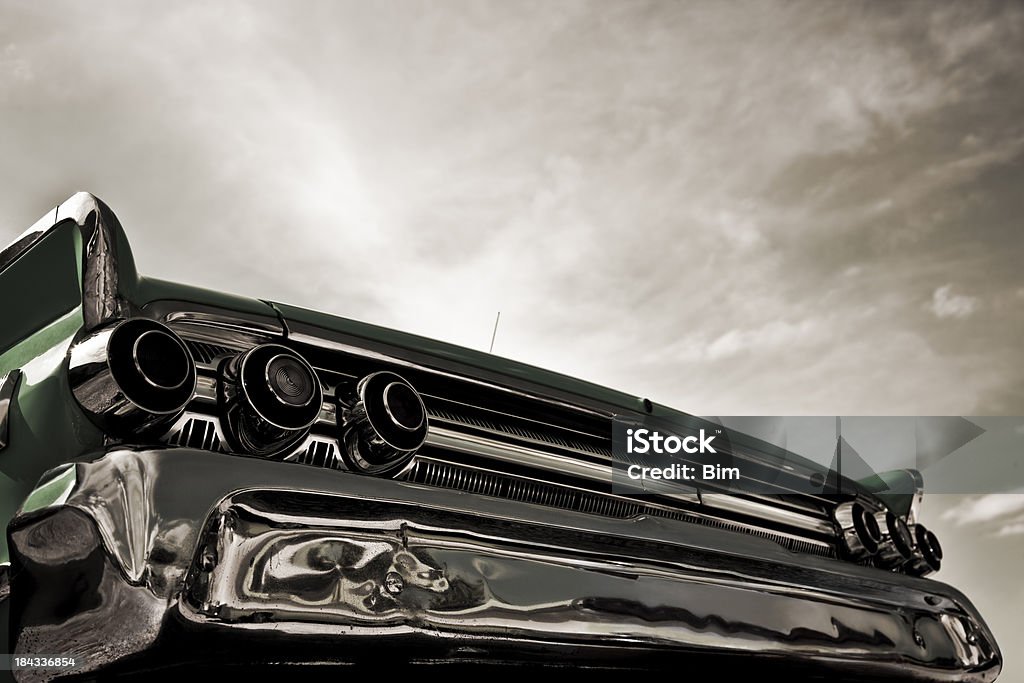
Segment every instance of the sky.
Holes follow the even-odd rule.
[[[690,2],[217,2],[0,2],[0,243],[9,241],[73,191],[90,190],[110,204],[125,226],[141,271],[148,275],[300,305],[487,350],[497,311],[502,313],[494,353],[589,379],[701,415],[1024,415],[1024,3]],[[934,496],[925,505],[951,556],[940,577],[966,590],[993,625],[1005,651],[1024,650],[1016,618],[1024,603],[1016,569],[1024,557],[1024,496]],[[1024,676],[1024,665],[1010,662],[1006,680]]]

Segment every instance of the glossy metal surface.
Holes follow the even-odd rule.
[[[10,592],[10,562],[0,563],[0,604],[9,598]]]
[[[873,514],[859,502],[846,502],[837,506],[834,514],[845,556],[852,560],[857,561],[867,559],[876,553],[883,539],[881,531]]]
[[[340,397],[337,415],[340,440],[344,445],[343,452],[350,469],[367,474],[383,475],[392,474],[404,468],[427,438],[429,429],[426,409],[418,392],[406,379],[392,372],[375,372],[361,379],[351,397]]]
[[[14,369],[7,373],[0,381],[0,452],[6,447],[9,441],[9,416],[12,403],[22,374],[19,369]]]
[[[942,547],[936,535],[920,523],[911,527],[911,532],[915,542],[915,550],[913,555],[906,565],[907,572],[918,576],[925,576],[940,570],[943,556]]]
[[[120,436],[131,435],[171,421],[182,413],[195,392],[196,372],[194,362],[180,339],[162,324],[146,319],[135,318],[102,328],[84,337],[71,346],[69,353],[68,376],[73,396],[89,418],[102,428]],[[156,358],[148,361],[158,369],[171,371],[173,377],[169,380],[147,375],[139,357],[140,344],[155,336],[171,351],[167,358]]]
[[[455,451],[498,460],[513,465],[525,465],[558,474],[567,474],[603,485],[611,481],[611,466],[605,464],[544,448],[544,444],[531,444],[528,439],[513,444],[509,440],[465,432],[438,424],[431,427],[427,440],[428,444]],[[678,485],[659,492],[671,499],[702,504],[730,513],[764,519],[773,523],[801,529],[824,538],[834,534],[831,518],[789,507],[773,496],[739,498],[733,495],[709,493],[680,493]],[[486,390],[503,392],[541,404],[547,403],[557,408],[593,413],[576,402],[555,401],[538,393],[485,382],[477,378],[453,374],[370,349],[353,346],[299,332],[291,331],[288,338],[302,344],[386,362],[397,368],[409,368],[418,372],[428,372],[456,382],[477,385]],[[191,312],[180,318],[174,311],[163,315],[169,320],[201,319],[213,335],[219,324],[217,315],[208,312],[198,318]],[[227,340],[246,329],[243,321],[226,319],[222,325]],[[349,457],[349,467],[358,468],[359,457]],[[248,334],[258,334],[262,326],[254,325],[247,329]],[[743,457],[757,459],[757,455],[745,451]],[[350,446],[342,450],[349,454],[352,450]]]
[[[886,510],[875,515],[883,535],[875,561],[878,566],[886,568],[897,568],[902,566],[914,556],[914,542],[908,527],[903,519]]]
[[[602,484],[610,484],[612,477],[611,466],[584,461],[545,451],[442,428],[432,428],[428,436],[427,443],[451,451],[476,455],[515,465],[528,465],[543,470],[568,474]],[[666,497],[712,509],[718,509],[767,520],[824,535],[831,535],[834,531],[830,522],[757,501],[726,494],[706,494],[666,493]],[[673,492],[680,487],[672,487]]]
[[[559,474],[568,474],[604,485],[611,481],[611,465],[573,456],[594,456],[588,452],[575,452],[562,446],[555,452],[541,443],[531,443],[529,439],[519,439],[513,444],[506,438],[492,438],[455,429],[441,421],[431,427],[426,442],[435,446],[502,461],[513,465],[522,464]],[[477,378],[449,373],[367,348],[361,348],[310,336],[301,332],[291,332],[288,339],[307,345],[385,362],[395,367],[434,374],[455,382],[478,386],[482,389],[507,393],[519,398],[565,410],[575,410],[594,415],[598,414],[583,407],[578,403],[555,401],[538,393],[485,382]],[[831,520],[821,515],[790,509],[774,496],[738,498],[734,496],[706,492],[703,498],[706,503],[732,513],[760,517],[773,522],[803,529],[826,537],[833,533]],[[676,485],[659,492],[673,499],[699,503],[698,493],[680,493]],[[223,331],[228,341],[243,328],[242,321],[225,320]],[[219,323],[216,315],[204,314],[201,318],[213,333]],[[172,312],[164,313],[168,320],[192,319],[194,313],[181,318]],[[751,459],[759,456],[745,451],[741,457]],[[247,331],[255,335],[261,328],[254,325]]]
[[[685,511],[669,505],[564,485],[556,485],[543,480],[521,476],[511,476],[498,470],[465,465],[449,459],[420,455],[415,458],[413,466],[399,477],[404,480],[463,491],[602,516],[625,518],[646,516],[659,517],[739,532],[771,540],[790,550],[822,556],[835,556],[831,543],[810,539],[798,533],[767,529],[757,522],[746,523],[723,519],[714,508],[693,507]]]
[[[17,518],[11,528],[17,566],[14,612],[19,634],[14,652],[47,651],[81,653],[96,667],[114,664],[130,654],[160,650],[160,636],[173,624],[187,634],[238,632],[266,638],[278,662],[291,644],[328,642],[294,657],[334,662],[358,657],[367,639],[398,644],[415,635],[441,659],[453,657],[452,643],[470,644],[482,655],[516,644],[524,652],[537,643],[569,661],[614,663],[623,652],[638,647],[686,658],[697,652],[786,657],[788,663],[929,680],[992,681],[1001,660],[987,629],[964,595],[942,584],[821,558],[797,556],[761,539],[659,519],[612,520],[404,483],[276,462],[181,449],[144,451],[119,450],[77,467],[77,486],[64,502]]]
[[[535,392],[498,383],[486,381],[474,376],[463,375],[441,369],[433,365],[410,361],[383,349],[377,351],[372,343],[361,346],[332,340],[320,335],[314,334],[312,330],[306,331],[306,326],[300,326],[299,331],[291,330],[288,338],[296,342],[320,348],[386,362],[392,366],[418,369],[457,381],[462,381],[499,391],[549,404],[562,409],[573,409],[592,415],[611,417],[613,413],[609,411],[607,406],[603,408],[583,405],[589,401],[554,398]]]
[[[279,324],[257,321],[247,318],[233,316],[222,311],[217,312],[180,310],[175,310],[167,313],[164,317],[164,322],[174,326],[190,327],[199,329],[208,328],[217,331],[217,337],[221,338],[226,330],[238,333],[240,342],[245,343],[254,338],[265,335],[282,337],[286,334],[284,328]]]
[[[276,303],[288,324],[290,340],[305,345],[386,363],[397,369],[407,367],[458,383],[479,386],[482,390],[498,392],[561,410],[610,419],[617,415],[652,416],[678,421],[695,420],[692,415],[583,381],[506,359],[394,331]],[[796,454],[747,437],[733,439],[738,456],[768,467],[778,467],[783,460],[792,474],[808,477],[814,473],[825,474],[823,467]],[[854,490],[860,486],[856,482],[848,481],[843,484]]]
[[[276,344],[264,344],[255,347],[222,364],[220,381],[218,387],[218,402],[229,440],[235,450],[242,453],[264,456],[281,454],[300,442],[307,434],[320,413],[323,402],[323,391],[316,373],[306,360],[290,349]],[[268,373],[277,359],[289,359],[303,375],[309,397],[297,405],[285,401],[274,389],[274,383]]]
[[[589,481],[598,486],[606,486],[612,479],[611,464],[582,457],[595,455],[559,447],[559,451],[544,447],[551,445],[520,438],[516,435],[480,434],[453,429],[443,420],[431,426],[426,438],[426,444],[449,451],[497,461],[512,466],[525,466],[558,476],[568,475]],[[834,535],[832,521],[819,510],[795,508],[774,497],[740,497],[705,492],[702,496],[696,492],[681,493],[678,486],[668,486],[651,493],[661,493],[666,499],[755,520],[763,520],[779,527],[805,532],[812,535],[804,541],[813,546]],[[342,448],[346,436],[359,432],[348,427],[354,422],[361,422],[366,429],[366,422],[353,420],[351,408],[342,407],[338,414],[340,428],[339,449],[345,456],[347,468],[395,475],[408,461],[408,457],[400,458],[392,465],[386,463],[378,469],[359,455],[356,438]],[[207,327],[205,338],[217,343],[238,344],[243,321],[229,319],[222,330],[217,327],[217,316],[206,312],[201,318]],[[279,454],[295,448],[299,441],[286,439],[265,450],[255,445],[235,444],[238,451],[260,453],[268,452]],[[363,443],[381,442],[376,446],[383,449],[387,445],[371,430],[364,435]],[[193,319],[194,313],[182,318],[172,311],[163,314],[166,319],[178,322]],[[318,423],[313,429],[319,437],[332,438],[332,431],[316,432],[321,427]],[[397,363],[397,367],[406,367],[420,371],[429,370],[409,363]],[[476,380],[451,376],[452,381],[466,381],[477,384]],[[342,402],[357,403],[358,397],[342,397]],[[287,459],[297,459],[298,452],[286,454]],[[259,329],[256,325],[247,331],[254,336]],[[521,394],[521,398],[538,399],[532,395]],[[482,388],[495,389],[490,385],[478,383]]]

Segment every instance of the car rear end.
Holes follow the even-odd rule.
[[[67,231],[83,276],[78,307],[27,333],[0,358],[25,357],[9,407],[8,461],[41,479],[26,488],[8,529],[12,653],[72,655],[79,664],[73,673],[138,671],[195,665],[518,664],[646,669],[699,666],[720,672],[781,671],[793,675],[938,680],[993,680],[1002,658],[982,618],[963,594],[926,576],[939,569],[943,551],[910,507],[897,508],[854,481],[822,486],[823,468],[750,438],[733,440],[729,455],[774,484],[772,493],[737,492],[707,484],[627,495],[614,486],[616,420],[691,419],[662,406],[577,380],[458,347],[288,306],[238,298],[138,277],[117,218],[96,199],[82,195],[39,239]],[[25,669],[20,678],[42,680],[69,672],[61,669]],[[65,415],[74,428],[57,427],[48,443],[44,425]]]

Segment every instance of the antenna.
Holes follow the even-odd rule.
[[[493,353],[493,349],[501,313],[499,310],[497,314],[492,335],[491,343],[490,344],[489,353]]]
[[[842,494],[842,451],[843,447],[841,427],[841,416],[836,416],[835,426],[836,428],[836,441],[837,445],[836,458],[836,494]]]

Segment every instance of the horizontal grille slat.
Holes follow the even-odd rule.
[[[711,487],[693,495],[617,496],[609,489],[614,410],[592,400],[527,386],[514,389],[470,369],[445,371],[389,358],[288,340],[313,364],[329,398],[347,396],[360,378],[374,371],[391,370],[403,376],[423,395],[431,431],[412,468],[400,477],[428,486],[458,490],[525,503],[620,519],[647,515],[744,533],[776,542],[792,551],[833,557],[838,542],[831,527],[834,502],[797,492],[790,496],[745,495],[746,501],[715,501],[714,495],[725,495]],[[316,422],[305,442],[277,458],[325,469],[346,470],[332,418]],[[201,335],[183,335],[203,377],[212,379],[217,361],[239,351],[233,332],[222,336],[204,328]],[[167,437],[169,444],[225,452],[217,416],[208,421],[181,421]],[[199,413],[213,412],[212,392],[208,390],[201,405],[192,406]]]
[[[569,450],[580,451],[610,460],[612,454],[610,448],[580,439],[569,439],[537,429],[529,429],[495,419],[487,419],[455,411],[429,402],[427,406],[429,418],[434,421],[476,428],[495,434],[503,434],[537,444],[555,446]]]
[[[833,558],[837,557],[834,548],[828,545],[806,541],[765,529],[700,515],[664,508],[600,493],[573,489],[553,483],[530,480],[500,473],[484,471],[436,460],[418,459],[405,479],[412,482],[527,503],[620,519],[636,518],[643,515],[668,519],[757,536],[775,542],[792,551]]]
[[[418,460],[406,479],[413,482],[485,495],[507,498],[515,501],[580,511],[600,510],[603,516],[626,518],[635,516],[641,512],[641,504],[604,498],[600,494],[575,491],[570,495],[566,489],[557,485],[533,481],[528,481],[502,474],[474,470],[436,461]]]

